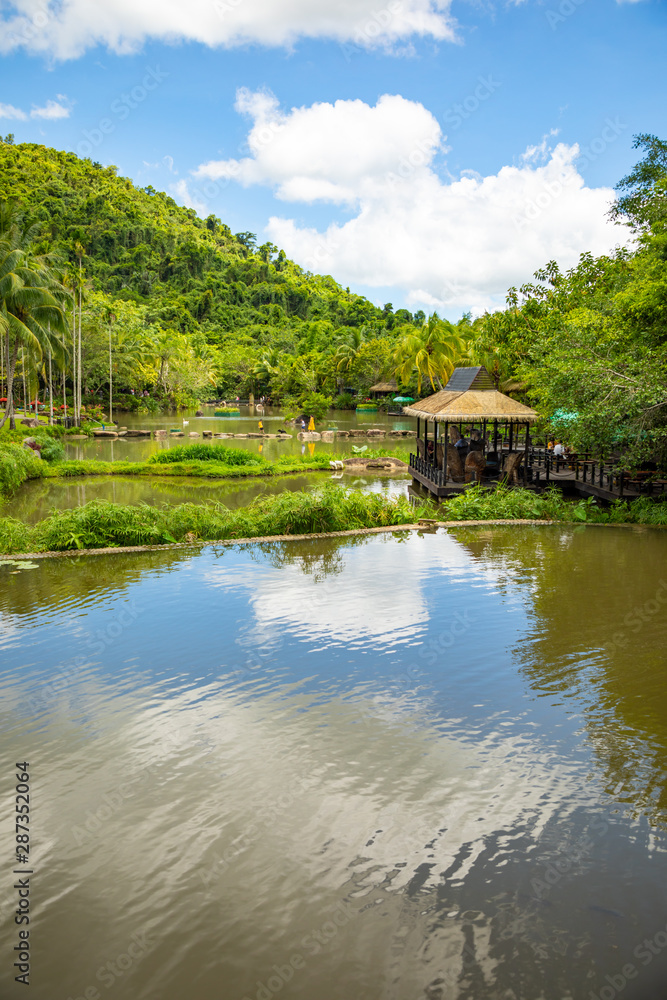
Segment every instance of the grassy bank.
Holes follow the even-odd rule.
[[[0,552],[7,554],[161,544],[188,541],[308,534],[414,523],[422,517],[444,520],[549,520],[573,523],[587,523],[667,525],[667,504],[644,498],[600,508],[592,500],[567,501],[554,489],[538,496],[526,490],[500,488],[493,493],[477,487],[438,506],[427,501],[416,507],[405,498],[363,493],[334,483],[315,491],[289,492],[257,499],[247,507],[232,511],[219,503],[150,506],[145,504],[130,506],[98,500],[73,509],[52,512],[49,517],[32,526],[11,518],[0,518]]]
[[[533,519],[580,523],[614,524],[631,523],[653,525],[667,525],[667,502],[645,497],[630,501],[619,500],[607,505],[598,504],[593,497],[574,501],[564,496],[555,486],[542,493],[535,493],[527,489],[498,486],[494,491],[475,485],[464,492],[440,504],[438,514],[439,520],[458,520]]]
[[[0,518],[0,550],[3,554],[172,543],[187,540],[217,540],[291,534],[305,534],[413,523],[420,516],[433,516],[433,507],[426,503],[417,509],[404,497],[390,498],[377,494],[365,494],[333,483],[318,491],[286,492],[270,497],[261,497],[245,508],[231,511],[220,503],[149,506],[145,504],[129,506],[98,500],[73,509],[52,512],[49,517],[32,526],[11,518]]]
[[[243,457],[240,461],[233,455],[229,457],[223,455],[224,449],[218,449],[209,459],[169,458],[165,461],[162,457],[182,450],[176,448],[163,452],[146,462],[79,460],[67,460],[50,463],[39,459],[31,452],[17,444],[0,445],[0,497],[9,496],[27,480],[41,478],[62,478],[84,476],[114,475],[159,477],[163,476],[226,479],[273,476],[329,469],[329,456],[287,457],[271,462],[249,452],[238,449]]]

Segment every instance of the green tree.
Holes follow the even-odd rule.
[[[465,351],[465,342],[459,330],[451,322],[441,319],[435,311],[420,328],[402,327],[400,331],[401,337],[394,353],[395,373],[402,384],[407,384],[415,372],[418,391],[421,393],[422,381],[428,380],[434,390],[443,388],[458,360]]]
[[[7,363],[7,402],[4,416],[0,422],[1,428],[8,419],[14,428],[14,377],[19,349],[41,360],[44,350],[58,355],[63,352],[63,339],[67,330],[62,306],[66,294],[55,268],[57,262],[52,255],[35,253],[35,243],[39,235],[38,227],[25,223],[16,205],[9,202],[0,202],[0,334],[4,338]]]

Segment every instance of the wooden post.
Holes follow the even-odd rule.
[[[428,465],[428,452],[427,448],[428,442],[428,421],[426,418],[424,421],[424,460]]]
[[[527,469],[528,457],[529,429],[529,425],[530,424],[526,423],[526,432],[524,448],[524,471],[523,476],[524,482],[524,486],[527,486]]]
[[[513,448],[513,425],[511,422],[509,425],[509,451],[510,455],[511,455]]]
[[[448,448],[449,434],[449,429],[448,420],[445,423],[445,431],[443,453],[443,460],[444,478],[445,486],[447,483],[447,474],[448,476],[447,467]]]

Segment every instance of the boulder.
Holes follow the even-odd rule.
[[[94,428],[92,434],[96,437],[116,438],[119,436],[115,430],[109,430],[98,428]]]
[[[350,431],[346,430],[337,430],[337,434],[338,438],[346,438],[350,436]]]
[[[309,432],[299,432],[297,435],[297,439],[303,441],[317,441],[321,440],[321,434],[318,432]]]
[[[132,428],[127,430],[128,436],[133,437],[151,437],[151,430],[149,429]]]
[[[210,430],[204,430],[202,433],[202,437],[205,438],[210,438],[213,436],[213,432]]]
[[[204,415],[202,410],[197,410],[195,414],[196,417],[200,417]]]
[[[188,436],[191,438],[199,438],[200,436],[199,432],[194,431],[190,431]]]
[[[348,436],[351,438],[361,438],[366,437],[366,430],[357,428],[348,430]]]
[[[37,417],[32,417],[30,418],[25,418],[21,420],[21,424],[31,428],[36,428],[40,426],[40,423]]]
[[[240,433],[242,434],[226,435],[223,436],[232,436],[235,438],[248,438],[249,436],[248,434],[244,434]]]
[[[123,437],[123,438],[127,436],[127,431],[126,429],[122,429],[118,431],[118,436],[119,438]]]
[[[375,438],[381,438],[385,436],[385,430],[377,428],[372,428],[367,431],[367,435],[370,439],[371,437]]]
[[[156,429],[154,433],[156,439],[162,439],[167,437],[167,433],[168,433],[166,429]]]
[[[335,431],[331,430],[321,432],[321,437],[322,441],[329,442],[333,442],[335,438]]]
[[[184,437],[184,432],[182,431],[170,431],[170,437]]]

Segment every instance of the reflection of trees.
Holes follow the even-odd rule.
[[[60,558],[38,560],[36,569],[19,569],[11,562],[0,561],[0,613],[9,616],[31,615],[43,610],[57,611],[80,606],[95,598],[126,590],[142,578],[150,570],[170,571],[191,556],[186,550],[165,550],[146,553],[91,556],[68,556]]]
[[[624,785],[617,798],[661,823],[667,821],[667,690],[664,684],[664,652],[667,639],[667,534],[659,530],[594,527],[547,527],[529,528],[459,529],[454,534],[476,560],[504,578],[500,586],[524,585],[530,589],[535,626],[515,652],[522,671],[536,691],[558,701],[575,698],[571,709],[583,711],[589,742],[602,766],[608,792]]]
[[[268,564],[276,569],[287,565],[299,567],[305,575],[311,576],[315,583],[321,582],[327,577],[341,573],[345,567],[344,549],[366,544],[370,536],[352,536],[348,538],[316,538],[298,541],[281,541],[258,543],[249,549],[249,555],[253,560]]]

